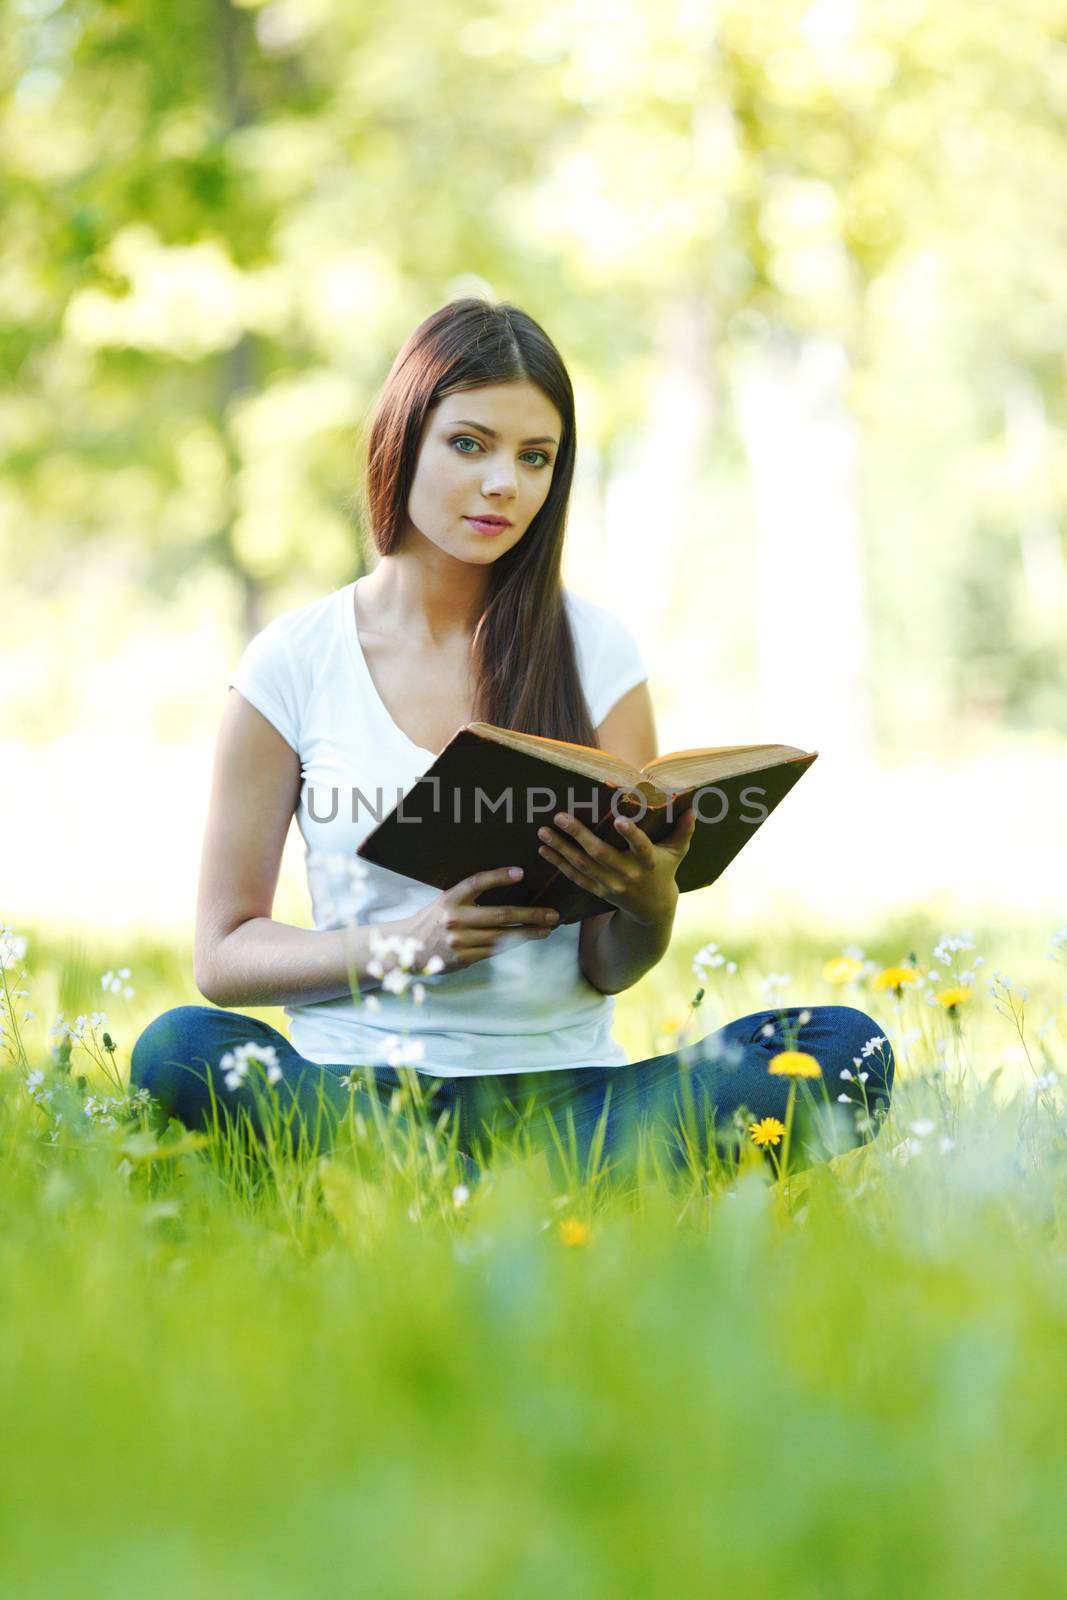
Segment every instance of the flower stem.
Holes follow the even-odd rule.
[[[787,1182],[790,1164],[791,1142],[797,1085],[797,1081],[794,1077],[790,1082],[787,1104],[780,1169],[780,1181]]]

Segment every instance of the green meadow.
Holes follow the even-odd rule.
[[[124,1087],[130,1047],[149,1018],[192,994],[181,954],[162,946],[93,950],[28,930],[5,930],[5,1069],[0,1075],[2,1589],[20,1597],[307,1595],[564,1596],[1062,1594],[1067,1549],[1061,1510],[1067,1488],[1064,1047],[1067,932],[1000,929],[1016,966],[1001,971],[996,932],[977,928],[933,961],[943,931],[919,917],[880,945],[815,949],[799,929],[693,974],[694,948],[677,941],[668,959],[622,1000],[623,1032],[644,1054],[766,1004],[768,970],[789,968],[782,1004],[846,1003],[871,1012],[894,1043],[898,1071],[892,1113],[871,1144],[790,1174],[748,1141],[739,1155],[558,1181],[543,1150],[503,1139],[478,1179],[466,1185],[446,1129],[422,1114],[412,1086],[371,1117],[352,1115],[326,1148],[156,1127]],[[904,964],[917,980],[878,990],[879,974]]]

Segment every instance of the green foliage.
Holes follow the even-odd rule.
[[[868,467],[863,516],[881,734],[902,739],[918,704],[989,707],[980,643],[991,612],[1010,617],[1008,647],[1028,653],[998,703],[1019,726],[1042,721],[1062,690],[1064,360],[1060,292],[1065,273],[1062,14],[1054,0],[1014,9],[954,5],[657,7],[635,0],[612,11],[487,6],[258,2],[161,7],[156,0],[13,0],[0,39],[0,74],[13,88],[0,113],[6,223],[0,243],[0,364],[13,381],[1,408],[0,551],[7,575],[45,606],[58,583],[105,567],[113,615],[125,590],[165,608],[180,570],[219,569],[218,618],[238,616],[249,633],[275,610],[348,579],[363,557],[346,508],[359,476],[362,421],[402,338],[446,296],[474,289],[519,301],[551,329],[577,376],[595,477],[626,461],[676,308],[691,308],[692,370],[702,373],[714,418],[698,541],[745,495],[733,393],[739,361],[775,340],[817,337],[839,345]],[[956,681],[947,655],[930,644],[946,615],[977,676]],[[1021,446],[1006,396],[1024,386],[1036,429]],[[1009,556],[992,569],[981,553],[986,522]],[[941,505],[925,477],[931,451]]]

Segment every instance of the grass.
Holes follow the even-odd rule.
[[[1060,1509],[1067,1486],[1065,1237],[1065,947],[1045,962],[1051,929],[1019,935],[1011,980],[992,982],[999,949],[990,929],[952,959],[956,970],[982,953],[971,998],[951,1012],[919,992],[830,987],[821,972],[838,948],[810,949],[801,927],[710,972],[691,1036],[768,1003],[757,977],[771,966],[794,974],[784,1003],[856,1003],[880,1019],[897,1050],[898,1078],[891,1117],[874,1144],[781,1181],[753,1146],[735,1163],[570,1189],[553,1182],[544,1154],[502,1147],[481,1181],[465,1192],[446,1139],[419,1124],[408,1099],[328,1153],[275,1149],[253,1159],[234,1138],[152,1133],[142,1108],[115,1105],[135,1034],[159,1010],[195,997],[173,951],[72,948],[35,931],[7,975],[15,1012],[38,1011],[0,1077],[0,1414],[3,1418],[0,1569],[3,1591],[20,1597],[330,1595],[498,1597],[765,1595],[1062,1594],[1067,1545]],[[679,946],[624,1016],[631,1054],[671,1047],[658,1023],[683,1013],[697,983]],[[62,1072],[47,1025],[95,1007],[108,1012],[118,1085],[76,1044]],[[938,936],[918,918],[871,952],[879,969],[913,952],[925,972]],[[101,972],[130,966],[134,999],[100,996]]]

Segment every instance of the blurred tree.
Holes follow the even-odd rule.
[[[1036,0],[1018,12],[957,1],[768,0],[767,5],[550,1],[532,11],[512,0],[422,5],[371,0],[192,0],[176,10],[152,0],[8,0],[0,73],[11,87],[0,111],[5,226],[0,242],[0,358],[12,381],[1,403],[0,549],[7,577],[32,598],[104,571],[108,583],[178,595],[189,574],[217,569],[250,631],[271,611],[348,578],[361,558],[345,504],[359,477],[358,433],[376,388],[406,332],[447,295],[480,290],[523,303],[554,333],[580,383],[599,498],[639,452],[649,482],[671,484],[672,519],[655,527],[657,492],[634,496],[627,551],[654,536],[675,588],[659,587],[658,611],[707,602],[693,570],[713,581],[724,629],[749,637],[768,616],[807,627],[809,649],[786,660],[775,628],[762,634],[765,692],[821,695],[834,662],[839,737],[861,739],[868,680],[876,687],[882,736],[903,736],[920,705],[939,722],[966,692],[939,638],[952,607],[969,611],[952,648],[974,650],[982,608],[1012,590],[1013,642],[1031,664],[1005,702],[1022,721],[1048,705],[1049,673],[1065,678],[1056,584],[1063,583],[1064,337],[1057,299],[1064,274],[1066,52],[1063,0]],[[694,516],[726,466],[751,478],[753,541]],[[992,590],[975,575],[977,541],[1015,541]],[[764,603],[745,611],[754,575]]]

